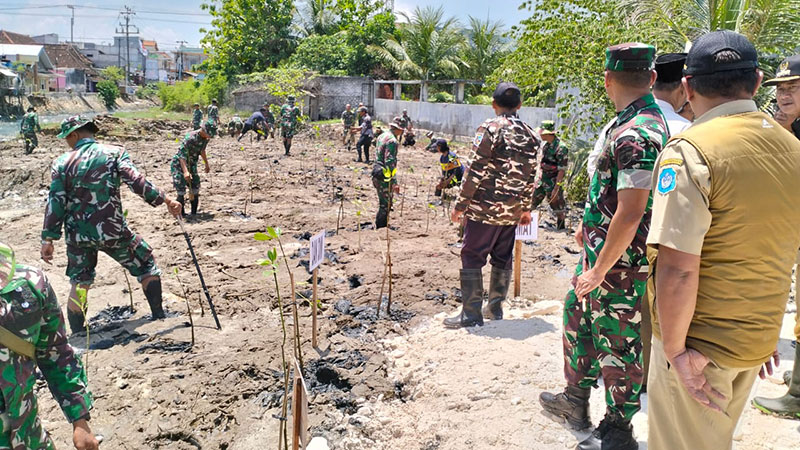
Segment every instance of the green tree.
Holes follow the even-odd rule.
[[[485,80],[499,65],[501,58],[508,52],[508,41],[503,38],[503,24],[498,21],[483,20],[470,16],[469,25],[465,32],[467,38],[462,57],[466,67],[462,70],[462,75],[466,78],[471,78],[477,80]]]
[[[386,70],[382,67],[380,59],[373,53],[367,50],[372,45],[380,46],[385,42],[386,38],[394,34],[396,18],[393,12],[385,4],[382,0],[337,0],[336,9],[339,20],[340,32],[346,35],[348,44],[353,49],[353,57],[348,68],[348,74],[356,76],[370,75],[387,76]]]
[[[275,66],[292,54],[296,43],[291,31],[294,7],[292,0],[210,0],[200,6],[212,16],[212,28],[208,30],[201,28],[201,32],[206,33],[200,42],[213,50],[208,61],[207,67],[216,70],[229,77],[234,75],[264,70]]]
[[[454,17],[444,18],[444,11],[442,7],[435,8],[428,6],[424,8],[417,7],[412,16],[401,13],[406,22],[400,25],[395,36],[387,38],[382,46],[372,45],[368,48],[381,60],[398,73],[401,77],[428,80],[444,77],[456,77],[464,63],[459,55],[465,40],[459,29],[459,23]]]
[[[290,67],[302,68],[330,75],[345,75],[350,73],[357,51],[348,41],[346,34],[341,33],[330,35],[312,35],[302,40],[294,53],[289,59]]]
[[[301,33],[307,37],[313,34],[322,35],[329,34],[338,30],[338,22],[335,10],[335,0],[304,0],[304,4],[297,8],[298,18]]]
[[[115,102],[119,95],[119,88],[115,81],[109,80],[103,80],[96,84],[97,92],[107,109],[111,109],[115,106]]]
[[[121,68],[116,66],[110,66],[105,68],[100,71],[100,75],[103,80],[109,80],[114,82],[118,84],[124,80],[124,76],[123,72]]]

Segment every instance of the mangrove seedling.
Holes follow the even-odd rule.
[[[182,290],[184,299],[187,307],[187,312],[189,316],[190,325],[191,329],[191,346],[193,347],[195,344],[195,333],[192,314],[190,306],[187,292],[184,286],[179,277],[179,270],[176,266],[173,271],[178,282]],[[202,308],[202,302],[201,305]]]
[[[85,369],[88,377],[90,340],[90,331],[88,315],[88,306],[87,289],[77,286],[76,285],[75,290],[78,299],[70,298],[73,303],[79,307],[84,317],[86,336],[85,359]]]

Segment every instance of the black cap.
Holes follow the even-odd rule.
[[[448,150],[449,152],[449,147],[448,142],[444,139],[439,139],[436,141],[436,145],[440,152],[442,150]]]
[[[773,86],[783,82],[793,81],[800,79],[800,55],[795,55],[784,60],[780,65],[776,73],[776,77],[763,83],[764,86]]]
[[[666,53],[657,57],[655,63],[655,69],[657,72],[657,81],[664,83],[673,83],[681,80],[687,55],[686,53]]]
[[[688,54],[684,70],[684,75],[690,76],[711,74],[724,71],[748,69],[756,69],[758,65],[758,55],[754,46],[744,35],[728,30],[721,30],[708,33],[698,38],[693,44]],[[715,62],[715,56],[722,51],[733,51],[740,56],[740,60],[728,62]]]
[[[515,100],[516,98],[518,104],[521,97],[521,93],[519,89],[515,83],[511,82],[500,82],[497,87],[493,95],[493,99],[497,100],[501,98],[506,98],[510,100]],[[514,101],[510,101],[509,103],[515,103]]]

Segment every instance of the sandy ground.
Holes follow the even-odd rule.
[[[152,245],[163,274],[166,307],[173,313],[165,320],[151,323],[142,290],[132,279],[136,313],[129,311],[129,294],[122,269],[108,257],[100,257],[95,286],[89,293],[91,325],[88,373],[96,401],[92,425],[111,449],[275,449],[282,392],[280,317],[275,286],[256,263],[273,245],[252,240],[254,233],[272,225],[283,228],[283,244],[300,294],[310,297],[310,276],[303,265],[307,260],[308,236],[328,229],[326,260],[320,271],[320,349],[311,348],[311,307],[301,297],[299,306],[305,377],[309,386],[311,435],[325,437],[333,449],[569,449],[583,436],[570,433],[541,414],[536,399],[541,391],[561,388],[560,307],[578,251],[568,234],[551,231],[552,218],[544,213],[539,241],[523,246],[522,296],[510,302],[508,320],[462,331],[443,330],[440,318],[458,309],[458,236],[443,207],[428,208],[429,190],[438,170],[436,157],[419,149],[401,149],[399,170],[404,196],[399,198],[392,218],[393,312],[387,318],[384,300],[379,319],[375,309],[381,288],[386,235],[370,229],[377,203],[366,166],[353,162],[354,155],[332,141],[338,128],[323,126],[320,133],[306,131],[296,139],[292,157],[285,158],[279,141],[237,143],[229,137],[213,140],[208,148],[212,172],[203,176],[200,215],[186,223],[224,329],[217,331],[208,312],[201,318],[202,292],[180,229],[163,207],[154,210],[125,189],[124,200],[131,226]],[[34,155],[24,156],[17,142],[0,143],[0,239],[16,246],[19,260],[42,266],[37,253],[50,162],[63,151],[62,143],[46,135]],[[167,166],[188,123],[142,121],[138,124],[107,119],[102,124],[108,135],[100,140],[124,143],[139,167],[173,196]],[[748,408],[738,449],[798,449],[798,422],[770,417]],[[70,429],[42,384],[38,386],[43,419],[60,449],[71,447]],[[63,304],[69,291],[64,243],[56,244],[55,264],[45,268]],[[192,347],[183,291],[174,274],[175,268],[189,295],[197,340]],[[791,366],[791,324],[786,323],[782,343],[784,367]],[[760,395],[780,395],[786,389],[770,381],[758,384]],[[636,435],[646,448],[646,413],[635,417]],[[283,266],[279,273],[281,295],[287,299],[291,283]],[[603,415],[602,394],[592,396],[595,422]],[[80,352],[87,347],[85,334],[71,339]],[[290,308],[285,313],[290,333],[295,329]],[[340,207],[344,210],[338,234],[334,234]]]

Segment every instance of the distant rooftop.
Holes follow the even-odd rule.
[[[0,44],[8,44],[31,45],[36,45],[37,43],[33,38],[27,35],[12,32],[5,30],[0,30]]]

